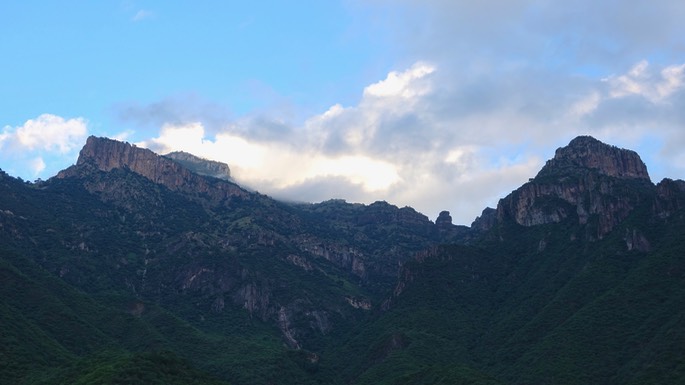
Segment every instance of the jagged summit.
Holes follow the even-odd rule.
[[[569,219],[574,220],[581,225],[596,223],[595,236],[599,238],[607,234],[631,212],[639,202],[638,195],[634,192],[636,188],[655,188],[652,184],[645,165],[636,152],[608,145],[590,136],[579,136],[571,141],[567,146],[556,150],[554,158],[547,161],[536,177],[499,201],[495,215],[486,215],[476,220],[472,226],[479,229],[488,229],[500,223],[512,220],[519,225],[530,226],[560,222]]]
[[[553,159],[550,159],[538,174],[538,177],[553,175],[566,172],[571,168],[591,169],[598,170],[600,174],[619,178],[634,179],[643,179],[650,180],[646,165],[642,161],[637,153],[633,151],[606,144],[590,136],[578,136],[569,143],[566,147],[558,148]]]

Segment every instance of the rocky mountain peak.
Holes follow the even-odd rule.
[[[639,202],[639,196],[636,189],[649,189],[653,188],[645,165],[636,152],[605,144],[589,136],[581,136],[572,140],[568,146],[557,149],[554,158],[549,160],[536,177],[499,201],[497,209],[497,222],[513,220],[520,225],[529,226],[561,222],[567,219],[575,220],[581,225],[596,223],[595,237],[600,238],[607,234],[630,213]],[[485,228],[489,228],[496,223],[488,223]],[[486,224],[480,220],[479,225]]]
[[[629,179],[641,179],[650,180],[646,165],[642,161],[637,153],[633,151],[606,144],[590,136],[579,136],[572,140],[566,147],[558,148],[553,159],[549,160],[537,176],[547,176],[562,173],[571,168],[591,169],[596,170],[601,174],[613,177]]]
[[[233,196],[246,196],[247,192],[235,184],[227,181],[212,181],[184,164],[190,161],[179,161],[159,155],[148,149],[138,147],[129,143],[100,137],[90,136],[79,154],[76,166],[62,171],[56,177],[63,178],[79,175],[80,171],[88,167],[94,167],[98,170],[108,172],[114,169],[127,169],[154,182],[165,186],[174,191],[183,191],[195,194],[205,193],[214,200],[218,201]],[[189,154],[183,159],[201,159]]]
[[[177,151],[163,155],[166,157],[174,160],[197,174],[209,176],[221,179],[230,180],[230,169],[228,165],[224,163],[205,159],[183,151]]]
[[[109,171],[113,169],[126,167],[132,169],[142,169],[144,165],[150,166],[157,162],[157,154],[148,149],[140,148],[129,143],[101,137],[90,136],[81,150],[77,161],[77,165],[92,164],[102,171]]]

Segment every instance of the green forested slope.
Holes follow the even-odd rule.
[[[343,356],[348,357],[359,351],[364,352],[350,361],[353,367],[341,367],[343,372],[362,383],[397,383],[406,377],[436,378],[446,367],[464,367],[491,376],[480,379],[486,384],[494,378],[504,384],[573,384],[680,383],[685,373],[685,322],[685,245],[682,228],[685,224],[682,210],[665,221],[646,223],[644,228],[651,236],[653,247],[650,251],[627,251],[624,238],[625,228],[619,228],[605,239],[568,241],[568,234],[583,230],[577,225],[566,223],[533,228],[512,225],[499,228],[496,240],[469,246],[446,246],[437,248],[405,266],[400,279],[402,292],[392,298],[390,309],[359,329],[342,348]],[[536,249],[542,234],[548,239],[545,251]],[[629,218],[623,226],[630,227],[640,218]]]
[[[102,171],[87,163],[71,169],[71,176],[31,185],[0,172],[0,383],[15,384],[185,383],[214,384],[677,384],[685,381],[685,210],[685,182],[665,181],[655,187],[647,178],[619,178],[579,164],[563,152],[536,177],[501,201],[488,226],[461,227],[433,224],[415,210],[378,202],[368,206],[333,200],[314,205],[286,204],[253,192],[217,201],[209,192],[173,191],[125,168]],[[208,178],[208,187],[227,182]],[[592,146],[603,146],[583,137]]]

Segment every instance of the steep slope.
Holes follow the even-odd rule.
[[[249,191],[228,180],[198,174],[177,161],[125,143],[94,137],[89,138],[77,163],[46,182],[28,184],[0,172],[0,330],[0,383],[113,383],[163,379],[169,383],[184,383],[193,377],[198,383],[351,384],[584,384],[679,383],[685,379],[685,181],[667,179],[652,185],[644,164],[634,152],[610,146],[589,137],[579,137],[558,151],[537,176],[484,212],[471,229],[452,225],[447,211],[434,222],[409,207],[399,208],[386,202],[364,205],[335,200],[314,204],[286,204]]]
[[[362,339],[380,335],[402,335],[404,343],[382,361],[369,367],[367,359],[346,370],[363,379],[379,369],[388,378],[398,366],[407,372],[424,373],[426,367],[465,365],[512,384],[576,384],[677,383],[685,379],[685,325],[682,321],[685,307],[685,218],[683,181],[664,180],[656,186],[650,183],[644,165],[635,153],[606,145],[591,138],[581,137],[560,149],[533,180],[502,199],[489,220],[480,240],[469,246],[446,246],[432,249],[404,265],[393,295],[386,302],[387,312],[364,328]],[[356,347],[356,336],[347,347]]]
[[[248,317],[237,305],[220,313],[203,308],[202,295],[179,292],[174,283],[179,277],[171,275],[160,283],[159,278],[153,278],[153,260],[158,252],[151,251],[164,242],[160,233],[168,232],[165,237],[174,238],[179,234],[171,230],[180,223],[193,227],[197,207],[172,206],[177,217],[170,222],[157,222],[156,210],[150,210],[150,215],[141,219],[116,210],[78,186],[61,179],[42,186],[29,185],[2,174],[0,180],[1,213],[0,222],[0,272],[3,278],[1,302],[4,365],[0,382],[19,380],[28,383],[93,383],[103,372],[126,362],[142,359],[146,370],[163,370],[167,362],[177,356],[205,372],[229,380],[234,384],[267,383],[285,372],[292,383],[308,383],[310,375],[303,369],[307,364],[306,356],[294,356],[284,347],[280,331],[275,325]],[[174,201],[162,191],[149,190],[152,186],[144,185],[148,192],[170,205]],[[144,227],[128,225],[128,221],[135,223],[142,222],[156,231],[151,240],[144,232]],[[198,370],[188,367],[177,373],[179,379]],[[197,377],[199,383],[216,383],[209,375]],[[116,369],[111,376],[132,374]],[[174,264],[178,261],[166,259],[161,264]],[[165,281],[171,285],[167,292],[163,292]],[[171,358],[164,358],[169,351],[174,353]],[[148,352],[153,356],[139,355]]]
[[[126,143],[91,137],[83,148],[77,164],[59,173],[57,177],[37,185],[25,184],[5,175],[0,208],[8,210],[0,224],[0,237],[9,250],[98,301],[116,305],[114,310],[130,313],[145,320],[165,338],[180,332],[186,342],[170,341],[172,350],[208,371],[231,379],[235,383],[254,383],[256,378],[275,376],[286,367],[293,366],[293,375],[285,383],[303,381],[310,359],[319,362],[317,352],[360,319],[366,318],[393,283],[400,262],[449,233],[455,226],[438,229],[426,217],[409,208],[401,208],[382,202],[367,206],[336,201],[313,205],[289,205],[243,189],[232,182],[193,173],[177,162]],[[240,350],[254,353],[239,359],[227,359]],[[218,363],[228,361],[240,366],[245,373]],[[292,355],[288,349],[306,349],[309,353]],[[225,336],[214,342],[205,340],[211,335]],[[115,338],[111,344],[121,346],[122,342]],[[327,219],[335,211],[337,219]]]
[[[194,174],[174,161],[128,144],[101,138],[90,137],[81,152],[77,165],[60,173],[57,178],[67,183],[82,185],[101,200],[127,211],[127,216],[143,221],[144,217],[155,218],[157,227],[169,223],[168,213],[185,218],[173,228],[180,231],[181,239],[163,247],[173,248],[173,254],[188,253],[193,256],[193,266],[188,266],[179,285],[184,289],[216,292],[215,306],[221,307],[227,296],[262,318],[277,319],[282,304],[273,304],[271,295],[274,287],[288,284],[262,281],[239,284],[249,272],[261,271],[260,265],[242,272],[247,264],[282,264],[284,269],[294,272],[305,270],[308,274],[333,283],[348,281],[354,286],[361,284],[370,297],[382,292],[391,284],[399,262],[410,257],[412,253],[446,236],[450,231],[440,231],[424,216],[409,208],[399,209],[382,201],[370,206],[348,204],[337,201],[295,207],[275,201],[263,195],[249,192],[231,182]],[[197,254],[203,249],[218,256],[224,264],[238,259],[241,263],[219,268],[201,265]],[[341,299],[359,294],[359,288],[345,294],[336,289]],[[249,254],[260,254],[265,258],[244,258]],[[151,227],[143,223],[133,223],[134,226]],[[156,229],[142,231],[145,237]],[[149,283],[151,271],[149,267],[146,276]]]

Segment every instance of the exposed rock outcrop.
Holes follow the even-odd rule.
[[[556,176],[568,169],[580,168],[596,170],[600,174],[618,178],[630,179],[632,178],[650,180],[646,166],[636,152],[608,145],[590,136],[579,136],[572,140],[568,146],[556,149],[554,158],[548,161],[538,174],[535,179],[547,176]]]
[[[271,300],[271,291],[266,287],[261,287],[254,283],[248,283],[235,293],[233,298],[235,303],[239,304],[242,302],[243,308],[247,310],[251,316],[257,315],[264,320],[268,319],[271,309],[270,310]]]
[[[681,180],[673,180],[667,178],[658,183],[656,187],[656,197],[653,208],[653,213],[662,218],[666,218],[670,216],[675,212],[685,206],[685,181]]]
[[[362,298],[346,297],[345,299],[349,305],[357,309],[370,310],[372,309],[372,303],[367,299]]]
[[[511,219],[522,226],[532,226],[551,223],[557,223],[570,218],[576,219],[581,226],[587,224],[594,215],[597,219],[597,231],[596,236],[600,238],[609,232],[634,209],[640,198],[637,190],[652,185],[645,165],[634,151],[622,149],[605,144],[591,137],[581,136],[571,141],[568,146],[557,149],[555,157],[547,162],[536,177],[499,201],[497,209],[497,218],[499,222]],[[478,226],[488,228],[484,221],[477,221]]]
[[[121,277],[128,289],[140,296],[156,295],[165,290],[174,290],[185,298],[192,298],[205,315],[218,314],[243,308],[250,317],[278,325],[287,345],[295,349],[306,345],[318,334],[325,334],[358,313],[355,309],[371,310],[373,304],[352,285],[359,285],[374,294],[391,287],[400,265],[417,251],[439,239],[445,239],[457,227],[445,220],[446,230],[438,232],[435,225],[424,215],[409,207],[399,208],[386,202],[378,202],[368,205],[332,201],[308,205],[286,204],[241,188],[230,181],[217,179],[197,168],[206,166],[205,161],[188,154],[162,156],[134,145],[104,138],[90,137],[80,153],[77,164],[59,173],[53,182],[61,186],[82,186],[91,193],[87,198],[116,207],[117,228],[137,230],[129,236],[134,244],[142,244],[139,255],[125,258],[117,255],[117,269],[132,271]],[[321,295],[336,299],[326,302],[314,300],[321,294],[311,288],[330,279],[330,289]],[[77,251],[96,255],[91,243],[80,240],[73,245]],[[215,164],[208,169],[228,174],[228,166]],[[291,277],[306,274],[305,282],[293,283]],[[67,265],[63,271],[72,275]]]
[[[311,271],[314,269],[311,263],[304,258],[298,255],[293,254],[289,254],[286,259],[294,265],[299,267],[306,271]]]
[[[291,320],[292,316],[288,314],[286,307],[281,306],[278,312],[278,326],[282,333],[288,346],[293,349],[300,349],[300,344],[295,338],[291,329]]]
[[[158,155],[150,150],[142,148],[123,142],[91,136],[87,140],[86,145],[82,148],[76,165],[60,172],[56,177],[61,178],[78,175],[80,166],[93,166],[102,171],[107,172],[117,168],[128,169],[156,183],[163,185],[173,191],[180,191],[194,195],[203,194],[212,201],[219,202],[228,198],[238,196],[249,196],[248,192],[232,182],[212,180],[196,173],[185,167],[180,163],[169,158]]]
[[[351,273],[361,278],[365,277],[366,272],[365,267],[363,262],[366,257],[363,252],[349,245],[330,242],[315,237],[307,236],[299,236],[296,240],[301,250],[314,256],[323,258],[332,263],[347,270]],[[289,259],[293,264],[297,264],[295,260]]]
[[[480,216],[477,217],[471,225],[471,229],[479,231],[485,231],[489,230],[495,226],[497,222],[497,210],[490,207],[486,207],[482,212]]]
[[[452,218],[449,211],[441,211],[435,222],[435,224],[439,227],[451,227],[452,225]]]
[[[626,246],[629,251],[634,250],[636,251],[647,252],[651,251],[651,246],[649,242],[643,234],[639,230],[635,229],[630,230],[626,228],[626,233],[624,237],[625,243],[626,241]]]
[[[226,180],[230,180],[230,169],[228,165],[224,163],[205,159],[182,151],[177,151],[164,155],[164,157],[172,159],[192,171],[198,174]]]

